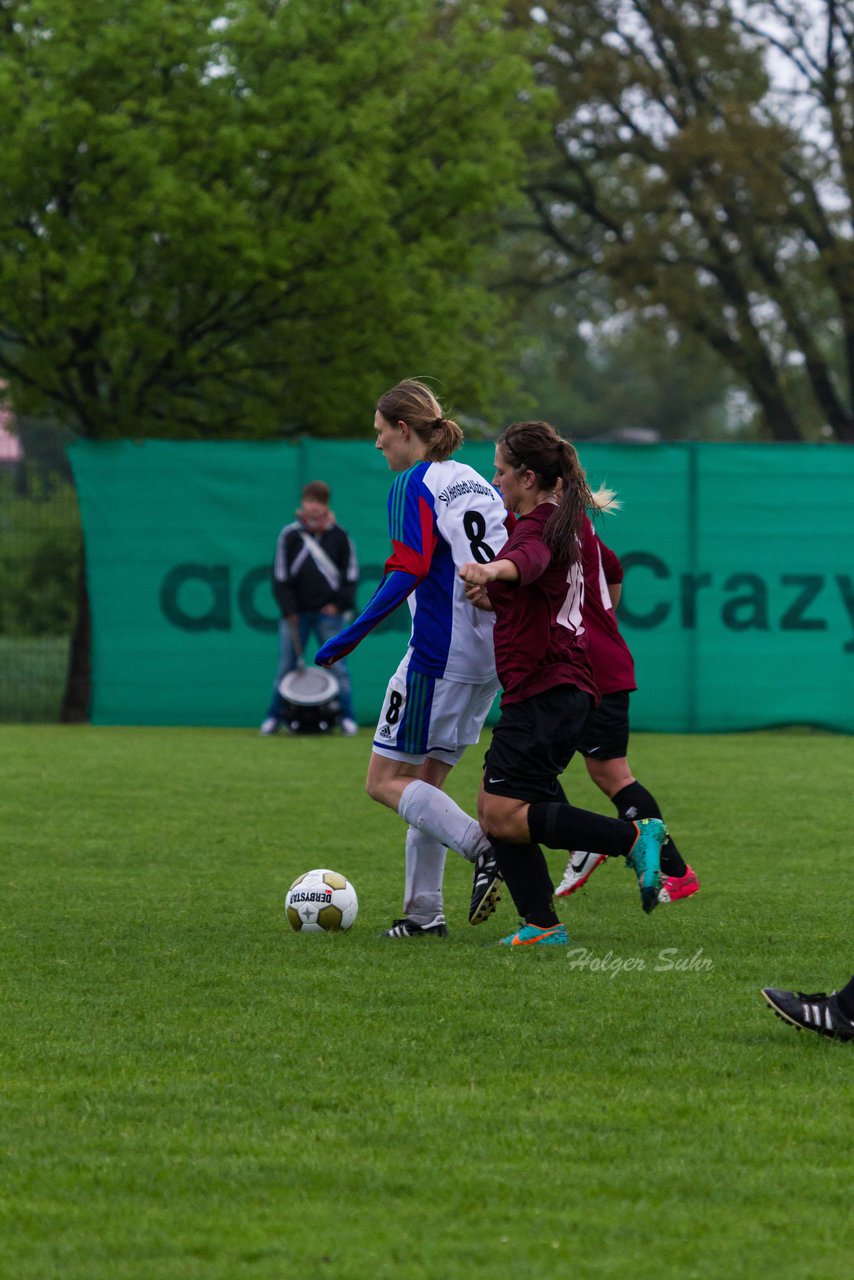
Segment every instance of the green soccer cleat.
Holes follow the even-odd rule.
[[[663,821],[653,818],[647,818],[633,823],[637,830],[638,834],[634,844],[626,857],[626,862],[636,873],[640,890],[643,911],[649,913],[657,906],[661,881],[660,862],[661,848],[667,837],[667,829]]]
[[[543,945],[568,945],[569,939],[564,923],[558,923],[557,925],[546,927],[527,924],[521,925],[517,931],[499,940],[499,944],[515,947]]]

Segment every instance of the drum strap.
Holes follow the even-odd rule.
[[[337,592],[340,587],[341,575],[340,571],[330,557],[313,537],[301,531],[303,542],[303,549],[297,554],[291,567],[291,577],[295,576],[304,563],[307,556],[311,556],[320,572],[333,591]]]

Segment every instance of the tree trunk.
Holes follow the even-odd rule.
[[[60,715],[61,723],[84,723],[88,721],[91,696],[91,620],[86,576],[85,551],[81,545],[79,572],[77,616],[71,642],[65,690]]]

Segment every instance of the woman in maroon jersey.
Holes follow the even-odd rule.
[[[612,856],[624,856],[638,876],[643,908],[649,913],[657,904],[660,881],[660,851],[667,829],[658,818],[633,822],[609,818],[569,805],[558,780],[579,745],[587,720],[599,697],[582,638],[583,575],[580,540],[588,508],[599,506],[602,499],[592,494],[574,448],[547,422],[513,423],[496,442],[494,483],[518,520],[507,542],[492,563],[467,563],[459,570],[472,603],[495,611],[494,642],[497,672],[502,686],[501,715],[486,756],[478,812],[480,824],[490,837],[499,867],[524,923],[502,942],[512,946],[566,944],[569,937],[554,913],[553,887],[539,843],[563,851],[581,848]]]
[[[616,554],[601,541],[589,517],[585,518],[582,536],[582,565],[585,583],[582,616],[587,652],[601,700],[587,722],[578,751],[584,758],[590,777],[614,805],[621,819],[663,817],[654,796],[633,776],[627,758],[629,738],[629,705],[631,692],[636,689],[633,657],[615,619],[623,578],[622,566]],[[668,837],[661,854],[662,885],[658,903],[668,903],[689,897],[699,890],[699,880],[693,869],[685,863],[672,837]],[[555,896],[567,896],[581,888],[604,859],[602,854],[576,849],[571,855]]]

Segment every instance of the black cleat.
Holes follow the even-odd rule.
[[[776,989],[762,989],[761,994],[777,1016],[800,1029],[810,1030],[828,1038],[843,1040],[854,1040],[854,1022],[843,1014],[839,1007],[836,992],[808,994]]]
[[[395,921],[390,929],[382,932],[379,936],[383,938],[391,938],[395,939],[428,936],[445,937],[449,934],[444,916],[440,914],[436,916],[432,922],[426,925],[421,925],[405,917]]]
[[[472,893],[469,912],[469,924],[474,925],[482,923],[493,913],[500,898],[500,891],[503,880],[492,849],[487,852],[480,854],[475,861]]]

